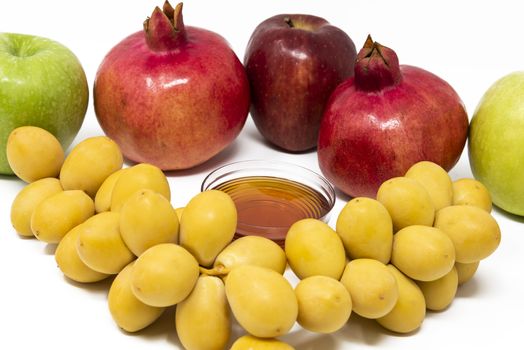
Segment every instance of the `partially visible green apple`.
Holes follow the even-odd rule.
[[[469,160],[474,177],[485,185],[491,193],[494,204],[508,212],[524,217],[524,72],[514,72],[496,81],[483,96],[471,120],[469,135]]]
[[[0,174],[13,174],[7,161],[5,149],[8,136],[11,131],[17,127],[27,125],[37,126],[47,130],[56,136],[64,148],[68,147],[80,129],[87,109],[89,91],[86,77],[80,62],[70,50],[57,42],[41,37],[21,34],[5,33],[0,33]]]

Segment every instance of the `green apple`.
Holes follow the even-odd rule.
[[[68,147],[80,129],[87,109],[89,91],[86,77],[80,62],[70,50],[57,42],[41,37],[21,34],[5,33],[0,33],[0,174],[13,174],[8,164],[5,151],[8,135],[16,127],[27,125],[37,126],[47,130],[56,136],[64,148]]]
[[[516,72],[506,76],[495,82],[483,96],[471,120],[469,135],[469,160],[474,177],[485,185],[491,194],[493,202],[499,207],[511,213],[523,216],[524,212],[524,72]]]

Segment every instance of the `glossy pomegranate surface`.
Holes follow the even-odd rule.
[[[468,118],[463,104],[458,95],[448,83],[435,75],[420,68],[400,64],[394,51],[373,41],[369,38],[364,47],[358,54],[354,77],[350,78],[338,86],[331,96],[323,116],[318,139],[318,158],[321,171],[335,186],[352,197],[363,196],[374,197],[381,183],[390,178],[397,176],[403,176],[410,166],[419,161],[426,160],[435,162],[448,171],[454,166],[460,157],[466,142],[468,126]]]
[[[249,107],[249,86],[243,66],[224,38],[211,31],[183,25],[181,3],[174,10],[166,0],[163,10],[157,7],[150,18],[144,22],[144,30],[131,35],[115,46],[106,56],[98,70],[94,88],[95,111],[99,122],[105,133],[117,142],[125,156],[132,161],[152,163],[164,170],[170,170],[190,168],[208,160],[229,145],[239,134],[245,122]]]

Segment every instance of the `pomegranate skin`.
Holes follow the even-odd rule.
[[[371,92],[360,89],[355,85],[355,78],[350,78],[338,86],[331,96],[324,114],[320,129],[318,144],[318,158],[321,171],[336,187],[351,197],[363,196],[374,197],[381,183],[393,177],[403,176],[410,166],[419,161],[426,160],[437,163],[448,171],[456,164],[460,157],[466,142],[468,127],[468,117],[463,104],[458,95],[448,83],[428,71],[408,65],[399,65],[402,78],[398,83]]]
[[[145,162],[155,165],[164,170],[171,170],[191,168],[206,161],[227,147],[239,134],[246,120],[249,108],[249,83],[243,66],[226,41],[216,33],[195,27],[185,26],[185,38],[169,50],[154,51],[147,45],[145,32],[141,31],[131,35],[115,46],[106,56],[98,69],[94,86],[94,102],[96,116],[104,132],[118,144],[126,158],[136,162]]]

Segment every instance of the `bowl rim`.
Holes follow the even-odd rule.
[[[272,170],[276,166],[281,165],[279,166],[294,168],[302,171],[314,177],[313,181],[319,181],[319,186],[322,190],[320,191],[316,189],[328,202],[328,208],[326,212],[322,217],[316,218],[327,223],[332,210],[336,203],[336,192],[334,186],[321,174],[304,166],[285,161],[278,160],[252,159],[246,159],[232,162],[219,166],[207,174],[203,180],[200,187],[201,191],[213,189],[209,186],[213,183],[205,185],[211,177],[225,168],[244,164],[263,165],[265,170]],[[262,229],[283,229],[288,227],[286,226],[264,225],[254,225],[246,223],[240,223],[245,227],[250,227]],[[236,169],[219,176],[222,177],[245,169]],[[296,180],[291,180],[299,183],[310,188],[311,186]],[[278,175],[274,177],[290,180]],[[248,170],[256,170],[258,167],[253,167]],[[274,170],[286,170],[284,169],[275,169]]]

